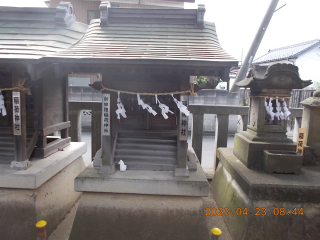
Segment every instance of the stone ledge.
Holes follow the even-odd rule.
[[[59,151],[51,155],[46,158],[31,158],[32,166],[26,170],[19,170],[10,168],[10,164],[0,164],[0,188],[8,188],[31,189],[35,189],[39,187],[63,169],[85,153],[87,148],[86,143],[80,142],[71,142],[70,145],[64,148],[63,151]]]
[[[128,170],[124,172],[116,171],[115,174],[107,176],[99,176],[98,171],[94,169],[91,163],[75,180],[75,190],[81,192],[93,192],[116,193],[126,193],[141,194],[162,195],[185,196],[202,196],[204,197],[209,195],[209,185],[201,167],[198,163],[197,171],[190,171],[190,177],[184,178],[177,178],[173,177],[173,171],[160,171],[138,170]]]
[[[276,200],[283,201],[306,202],[320,202],[320,166],[302,167],[301,171],[301,175],[285,174],[268,174],[261,170],[247,168],[237,157],[233,155],[233,149],[229,148],[218,148],[217,156],[223,165],[229,172],[244,192],[250,199],[261,200]]]

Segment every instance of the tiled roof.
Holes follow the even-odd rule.
[[[198,29],[193,26],[187,25],[167,25],[145,24],[116,24],[106,27],[100,27],[100,20],[93,20],[90,25],[87,32],[83,38],[79,43],[72,47],[53,55],[57,57],[76,58],[118,58],[135,59],[139,58],[144,59],[169,59],[192,60],[225,61],[237,61],[221,48],[216,35],[214,24],[206,23],[206,29]]]
[[[146,9],[115,9],[110,8],[108,21],[108,25],[100,24],[100,19],[92,20],[86,33],[80,42],[70,48],[50,56],[51,57],[82,59],[127,59],[178,60],[183,61],[187,60],[213,62],[239,62],[235,58],[230,55],[220,46],[217,35],[214,23],[205,22],[204,27],[197,27],[197,10],[178,10],[158,9],[154,10]]]
[[[268,53],[254,60],[253,63],[262,63],[275,61],[288,59],[289,58],[294,58],[298,56],[300,54],[320,44],[320,39],[315,39],[317,40],[314,40],[297,44],[280,48],[274,49],[270,49]]]
[[[73,6],[70,4],[62,3],[56,8],[27,8],[5,7],[0,7],[0,59],[38,59],[53,52],[57,52],[70,47],[79,41],[83,36],[88,26],[86,25],[75,21],[74,11],[67,7]]]

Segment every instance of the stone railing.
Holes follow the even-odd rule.
[[[191,143],[194,150],[200,162],[201,162],[202,152],[203,128],[204,114],[216,114],[217,118],[215,134],[215,153],[217,148],[222,147],[227,147],[229,118],[229,115],[240,115],[242,120],[242,129],[244,132],[247,128],[248,120],[248,116],[249,106],[241,106],[219,105],[204,105],[190,104],[189,107],[190,112],[193,114],[193,120],[191,132]],[[295,126],[293,139],[296,139],[298,129],[301,125],[302,113],[303,109],[293,108],[295,109],[290,109],[292,117],[295,117]],[[218,164],[217,160],[215,155],[213,159],[216,159],[216,165]]]

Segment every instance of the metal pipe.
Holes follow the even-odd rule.
[[[212,235],[211,236],[211,240],[218,240],[222,233],[222,231],[218,228],[213,228],[211,231]]]
[[[244,79],[249,68],[252,62],[262,40],[267,28],[275,10],[279,0],[272,0],[266,13],[258,30],[249,50],[245,58],[237,75],[233,85],[230,91],[231,92],[237,92],[239,91],[239,87],[234,83],[236,83]]]
[[[36,225],[37,229],[36,233],[37,239],[38,240],[47,240],[46,228],[47,222],[43,220],[39,221],[38,221]]]

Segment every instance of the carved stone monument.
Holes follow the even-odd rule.
[[[236,85],[251,89],[248,130],[235,135],[235,146],[233,152],[248,168],[261,168],[270,173],[276,172],[279,173],[294,173],[299,174],[302,164],[302,157],[296,153],[287,151],[295,151],[296,145],[286,135],[287,121],[290,115],[288,104],[292,89],[301,89],[311,84],[311,81],[302,81],[299,76],[298,69],[296,66],[289,64],[276,64],[268,67],[256,65],[249,73],[248,77]],[[284,155],[291,160],[283,161]]]
[[[211,191],[219,208],[223,210],[223,216],[233,239],[240,240],[271,239],[275,240],[290,239],[320,239],[320,213],[319,209],[320,197],[320,166],[302,166],[302,155],[295,152],[297,147],[291,140],[286,137],[286,129],[287,121],[290,111],[286,105],[292,89],[303,88],[309,85],[312,81],[302,81],[299,76],[297,66],[285,64],[276,64],[268,67],[255,66],[250,72],[246,79],[237,84],[241,87],[250,87],[251,92],[248,130],[237,134],[234,141],[234,149],[226,148],[218,148],[217,157],[220,161],[211,184]],[[320,117],[319,109],[319,96],[317,92],[314,97],[304,102],[303,125],[306,129],[307,139],[305,148],[318,149],[320,137],[317,121]]]

